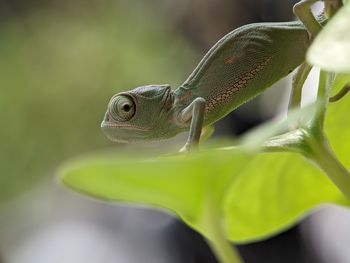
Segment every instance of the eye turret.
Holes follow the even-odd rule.
[[[134,101],[130,96],[126,95],[118,95],[111,99],[111,100],[108,107],[110,115],[116,120],[119,121],[127,121],[131,119],[135,114],[136,109]]]

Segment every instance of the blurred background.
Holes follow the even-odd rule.
[[[174,89],[185,80],[208,49],[222,36],[240,25],[253,22],[274,21],[285,21],[293,19],[291,10],[295,1],[261,0],[102,0],[59,0],[0,0],[0,117],[2,121],[0,136],[0,263],[92,263],[111,262],[176,263],[217,262],[203,239],[167,213],[140,207],[103,203],[74,193],[64,188],[55,177],[55,170],[63,161],[91,151],[121,146],[109,142],[102,134],[99,127],[110,97],[117,92],[130,89],[140,85],[158,83],[170,83]],[[301,224],[265,241],[239,246],[239,250],[247,263],[264,262],[349,262],[350,226],[349,213],[345,208],[327,207],[304,219]],[[287,104],[290,79],[284,79],[263,95],[239,109],[218,124],[216,136],[235,136],[274,116],[284,112]],[[170,143],[178,149],[183,142],[175,139]],[[312,99],[314,93],[311,89],[306,91],[307,99]],[[155,147],[166,147],[170,142],[162,142]]]

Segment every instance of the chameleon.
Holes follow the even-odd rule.
[[[208,127],[219,120],[244,103],[258,95],[280,79],[289,74],[302,64],[295,78],[305,80],[307,75],[311,68],[305,61],[305,53],[312,40],[321,29],[326,19],[313,16],[309,7],[318,0],[303,0],[294,6],[293,11],[300,21],[261,23],[248,24],[234,30],[223,37],[210,49],[187,79],[175,91],[167,84],[141,86],[129,91],[117,93],[111,98],[101,125],[103,133],[112,141],[125,143],[170,138],[182,132],[189,130],[189,136],[184,148],[186,152],[197,146],[204,126]],[[301,90],[297,92],[300,81],[296,81],[293,85],[293,89],[301,96]]]

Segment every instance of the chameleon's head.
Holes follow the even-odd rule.
[[[111,141],[122,142],[145,141],[154,139],[172,137],[177,127],[172,127],[173,125],[171,119],[173,116],[172,104],[173,106],[173,94],[169,85],[150,85],[148,86],[142,86],[127,92],[122,92],[117,94],[112,97],[108,105],[108,109],[102,122],[101,127],[104,133]]]

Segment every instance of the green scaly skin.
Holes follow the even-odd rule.
[[[113,141],[122,142],[144,141],[171,137],[181,132],[189,130],[192,120],[203,114],[203,126],[213,124],[244,103],[258,95],[273,84],[290,73],[305,60],[305,54],[310,42],[310,38],[308,32],[301,22],[282,22],[280,23],[260,23],[245,25],[229,33],[216,43],[208,52],[185,82],[173,92],[169,85],[152,85],[140,87],[127,92],[122,92],[113,96],[109,103],[108,108],[101,126],[106,136]],[[201,103],[205,106],[194,112],[192,107],[197,101],[201,98]],[[202,122],[196,122],[197,130],[202,128]],[[197,136],[194,140],[199,140]]]

